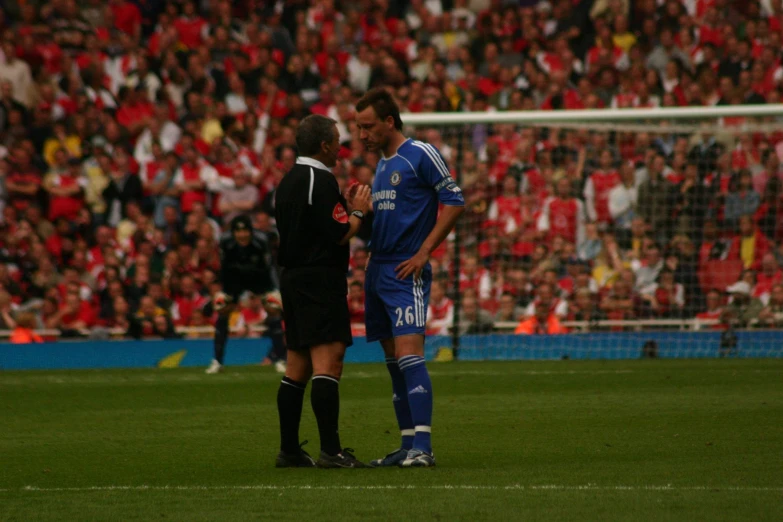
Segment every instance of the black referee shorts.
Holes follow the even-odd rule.
[[[337,342],[342,342],[349,346],[353,345],[347,299],[347,283],[345,271],[336,268],[316,267],[302,267],[282,270],[280,278],[287,348],[296,351],[306,351],[316,345]]]

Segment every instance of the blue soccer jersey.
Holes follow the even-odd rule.
[[[419,277],[411,276],[404,280],[397,279],[395,269],[398,264],[416,254],[434,227],[437,217],[439,203],[454,206],[464,206],[463,194],[450,174],[444,160],[436,148],[428,144],[408,139],[400,146],[394,156],[379,160],[373,187],[374,220],[370,245],[371,257],[365,280],[365,304],[367,340],[371,342],[409,334],[424,334],[431,279],[431,270],[428,265]]]
[[[417,253],[426,238],[432,230],[436,221],[439,202],[450,206],[464,206],[463,194],[451,176],[443,158],[434,146],[408,138],[398,149],[396,154],[389,158],[383,158],[378,162],[373,188],[373,203],[374,217],[370,248],[374,260],[390,262],[406,260]]]

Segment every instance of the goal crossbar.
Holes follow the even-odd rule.
[[[768,117],[783,116],[783,104],[769,104],[767,105],[741,105],[706,107],[684,107],[603,109],[540,111],[455,112],[449,113],[404,113],[400,116],[406,125],[419,126],[434,126],[478,124],[527,123],[562,123],[633,122],[661,120],[715,119],[726,117]]]

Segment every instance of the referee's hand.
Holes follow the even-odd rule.
[[[366,214],[370,211],[372,202],[371,195],[371,190],[369,186],[365,185],[357,185],[355,189],[351,190],[347,201],[348,205],[350,211],[358,210]]]

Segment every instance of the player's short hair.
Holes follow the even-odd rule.
[[[391,116],[394,121],[394,125],[397,130],[402,130],[402,122],[399,107],[389,92],[381,87],[368,90],[361,99],[357,103],[355,107],[357,113],[363,111],[371,106],[380,120],[385,120]]]
[[[330,142],[333,136],[332,132],[338,132],[335,128],[336,121],[330,118],[320,115],[314,114],[306,117],[300,122],[297,128],[295,138],[299,156],[312,156],[318,154],[321,150],[321,146],[323,142]]]

